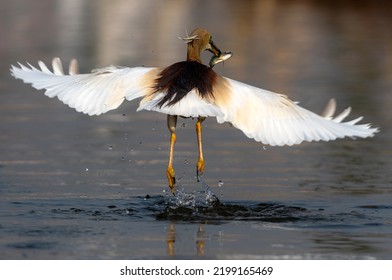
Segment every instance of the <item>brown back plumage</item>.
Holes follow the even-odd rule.
[[[164,92],[166,93],[157,105],[161,107],[165,105],[170,106],[178,102],[194,89],[196,89],[198,94],[203,98],[213,98],[213,88],[218,75],[210,68],[196,61],[182,61],[169,66],[161,71],[158,77],[155,81],[154,89],[154,93],[159,92]]]

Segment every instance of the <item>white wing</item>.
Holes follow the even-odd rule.
[[[299,106],[290,100],[284,95],[278,94],[258,88],[226,78],[230,86],[229,92],[230,96],[228,102],[223,102],[218,106],[222,112],[223,116],[217,116],[218,123],[229,122],[235,127],[243,131],[248,137],[269,145],[289,145],[298,144],[304,141],[328,141],[348,136],[353,138],[358,137],[362,138],[371,137],[379,130],[377,128],[373,128],[368,124],[357,124],[362,118],[362,117],[346,122],[341,122],[350,114],[351,108],[347,109],[337,116],[333,117],[336,106],[334,100],[330,101],[322,117]]]
[[[168,114],[188,117],[207,116],[216,116],[219,123],[230,122],[235,127],[243,131],[248,137],[269,145],[289,145],[298,144],[304,141],[327,141],[345,137],[371,137],[378,132],[378,128],[373,128],[368,124],[357,124],[363,117],[346,122],[342,122],[350,114],[351,108],[345,110],[337,116],[333,117],[337,105],[334,100],[329,102],[324,112],[321,116],[302,108],[283,95],[274,93],[226,78],[221,77],[215,86],[217,90],[215,98],[204,99],[194,90],[188,93],[183,99],[171,106],[157,106],[164,93],[152,93],[152,87],[159,71],[155,68],[147,68],[141,67],[129,68],[109,67],[96,70],[89,74],[78,74],[78,66],[76,60],[71,61],[69,75],[65,75],[60,59],[56,58],[52,61],[53,72],[49,70],[43,62],[39,62],[40,70],[32,66],[26,67],[20,63],[20,67],[11,66],[11,74],[38,89],[46,89],[45,95],[55,97],[76,110],[91,115],[98,115],[117,108],[125,99],[132,100],[136,98],[143,97],[138,110],[152,110]]]
[[[64,75],[63,68],[60,59],[56,58],[52,62],[53,72],[49,70],[43,62],[39,62],[40,69],[35,68],[28,63],[29,67],[19,64],[21,68],[12,66],[11,71],[12,75],[16,78],[21,79],[26,83],[30,83],[35,89],[45,89],[45,95],[52,98],[56,97],[64,103],[80,112],[91,115],[98,115],[117,108],[125,99],[130,100],[144,96],[148,90],[143,83],[143,75],[156,68],[137,67],[133,68],[122,68],[113,66],[96,70],[88,74],[78,74],[78,68],[76,59],[70,62],[69,75]]]

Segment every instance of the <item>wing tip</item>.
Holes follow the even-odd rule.
[[[70,61],[69,68],[69,75],[75,75],[79,74],[79,66],[78,61],[74,58]]]
[[[61,59],[58,57],[54,57],[52,60],[52,71],[48,68],[44,62],[40,60],[38,62],[39,69],[35,67],[28,62],[24,64],[18,61],[16,65],[11,64],[9,69],[11,76],[21,79],[18,74],[19,71],[28,72],[41,72],[47,74],[61,76],[65,75],[65,74]],[[77,60],[74,58],[70,61],[69,68],[69,75],[75,75],[79,74],[79,65]]]
[[[321,115],[322,116],[327,119],[332,119],[332,118],[336,111],[336,102],[335,98],[331,98],[328,102],[324,110]]]

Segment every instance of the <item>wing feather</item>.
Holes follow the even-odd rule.
[[[304,141],[328,141],[346,137],[358,137],[362,138],[371,137],[378,132],[378,128],[373,128],[368,124],[356,124],[363,118],[361,117],[345,122],[342,121],[351,113],[351,108],[348,108],[334,118],[333,116],[337,103],[333,100],[329,102],[323,114],[319,115],[305,109],[287,98],[287,96],[275,93],[258,88],[233,80],[226,78],[230,85],[230,102],[218,104],[223,116],[217,116],[218,123],[229,122],[235,127],[243,131],[245,135],[265,144],[280,146],[298,144]]]
[[[145,96],[148,92],[147,84],[143,82],[144,75],[156,68],[134,67],[136,68],[116,67],[113,66],[96,70],[88,74],[79,74],[77,60],[72,60],[69,67],[69,75],[65,75],[60,58],[54,58],[52,62],[53,73],[42,61],[38,61],[39,69],[27,63],[28,67],[19,63],[19,67],[12,66],[11,73],[15,78],[22,79],[25,83],[29,83],[37,89],[44,89],[47,96],[52,98],[56,97],[64,103],[80,112],[91,115],[98,115],[117,108],[125,99],[130,100]]]
[[[95,70],[88,74],[79,74],[77,60],[72,60],[69,67],[69,75],[64,75],[63,67],[60,59],[56,58],[52,62],[53,73],[42,61],[38,62],[39,69],[27,63],[28,67],[19,63],[19,67],[12,66],[11,72],[14,77],[20,79],[38,89],[45,89],[45,96],[55,97],[76,110],[91,115],[98,115],[118,107],[125,99],[130,100],[142,97],[138,110],[152,110],[167,114],[187,117],[210,116],[216,117],[219,123],[228,122],[242,131],[248,137],[269,145],[289,145],[298,144],[304,141],[328,141],[343,137],[362,138],[371,137],[378,132],[378,128],[372,128],[370,124],[358,124],[362,117],[343,122],[347,118],[351,111],[350,107],[334,117],[336,102],[333,98],[327,105],[323,113],[319,115],[305,109],[287,98],[287,96],[258,88],[230,79],[219,76],[218,82],[215,86],[214,98],[204,98],[194,89],[178,102],[169,105],[170,99],[162,106],[158,105],[165,93],[161,92],[152,92],[154,82],[159,72],[157,68],[149,68],[139,67],[131,68],[109,67]]]

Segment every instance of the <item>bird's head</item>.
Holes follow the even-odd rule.
[[[187,44],[187,60],[191,60],[201,62],[200,54],[204,51],[209,51],[214,54],[215,57],[219,57],[222,53],[218,47],[213,42],[211,34],[206,30],[202,28],[196,28],[191,34],[191,35],[186,38],[182,38]]]
[[[205,51],[205,50],[209,51],[215,55],[215,56],[219,56],[221,55],[221,51],[220,50],[215,44],[212,39],[212,35],[206,30],[201,28],[199,28],[195,30],[194,31],[192,34],[195,35],[200,38],[200,47],[201,51]]]

